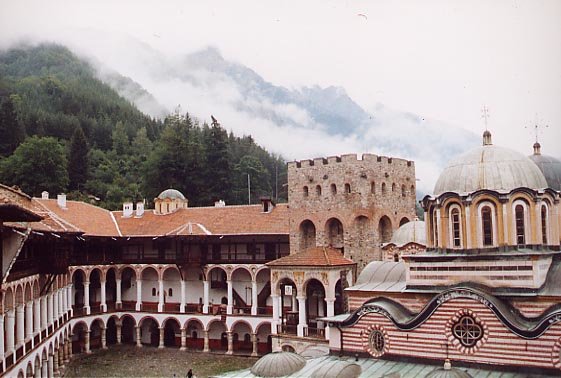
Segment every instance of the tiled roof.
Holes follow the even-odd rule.
[[[353,261],[344,257],[340,250],[329,247],[313,247],[301,252],[283,257],[267,264],[269,266],[332,266],[355,265]]]
[[[278,204],[270,213],[263,213],[261,205],[250,205],[215,207],[197,207],[180,209],[173,213],[164,215],[155,214],[152,210],[147,210],[139,219],[135,216],[124,218],[121,211],[112,212],[123,236],[150,236],[173,235],[224,235],[289,234],[288,209],[287,204]]]
[[[0,184],[0,221],[37,221],[42,218],[32,210],[31,197],[29,197],[18,189],[10,187]]]

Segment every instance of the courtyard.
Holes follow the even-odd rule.
[[[84,354],[74,355],[72,361],[65,367],[64,377],[185,377],[190,368],[197,378],[212,376],[230,371],[249,368],[254,364],[257,358],[208,353],[185,351],[169,348],[159,349],[151,347],[138,348],[130,345],[115,345],[106,350],[98,350],[91,354]]]

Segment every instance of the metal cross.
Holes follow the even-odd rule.
[[[547,128],[550,126],[548,125],[540,125],[538,121],[538,117],[536,113],[536,120],[534,126],[532,126],[530,127],[534,129],[535,137],[535,142],[538,143],[540,129]],[[525,128],[529,128],[527,125]]]
[[[485,125],[485,129],[488,130],[488,118],[490,117],[489,113],[489,109],[484,105],[481,111],[482,113],[481,117],[484,119]]]

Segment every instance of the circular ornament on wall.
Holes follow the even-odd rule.
[[[447,322],[445,328],[445,333],[450,343],[458,349],[461,353],[470,354],[476,353],[479,349],[488,339],[488,327],[471,309],[461,309],[452,317]]]
[[[387,333],[384,328],[377,324],[369,326],[367,330],[362,334],[364,349],[370,354],[375,357],[380,357],[389,351],[389,338]]]

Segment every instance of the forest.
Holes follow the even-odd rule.
[[[37,46],[25,46],[0,52],[0,183],[16,187],[36,197],[45,189],[53,196],[64,191],[70,199],[87,201],[111,210],[119,209],[124,201],[146,200],[150,204],[160,191],[169,188],[177,189],[184,193],[192,206],[209,206],[220,198],[228,204],[247,204],[249,193],[253,204],[262,196],[269,196],[281,202],[286,201],[287,195],[286,189],[287,173],[284,159],[263,149],[249,135],[237,136],[230,133],[217,122],[209,124],[192,117],[180,107],[163,119],[154,119],[140,112],[132,103],[121,97],[109,86],[96,78],[96,71],[91,64],[77,57],[65,47],[51,44],[44,44]],[[248,190],[248,174],[250,179],[250,194]]]

